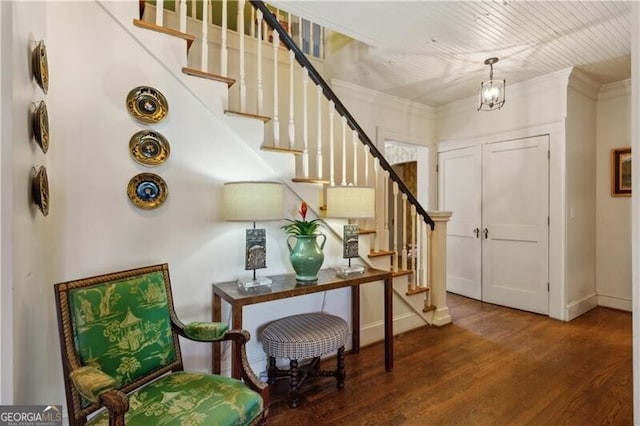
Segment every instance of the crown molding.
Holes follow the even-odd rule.
[[[350,95],[359,100],[376,104],[382,107],[396,110],[403,113],[416,113],[430,119],[435,119],[436,113],[436,108],[434,107],[418,103],[402,98],[390,95],[368,88],[367,88],[337,79],[331,79],[330,84],[335,93],[340,89],[348,90]]]
[[[628,79],[617,82],[611,83],[601,86],[601,87],[598,93],[598,101],[612,99],[624,96],[631,96],[631,79]]]
[[[568,83],[568,87],[571,88],[593,100],[597,100],[599,90],[602,85],[601,83],[595,80],[590,77],[584,72],[577,68],[573,68],[569,76]]]

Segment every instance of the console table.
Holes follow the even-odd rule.
[[[213,284],[212,317],[213,322],[220,322],[222,315],[222,299],[230,304],[232,319],[232,329],[242,329],[243,306],[288,298],[347,287],[352,287],[352,353],[358,353],[360,346],[360,284],[384,281],[384,302],[385,366],[386,371],[391,371],[393,367],[393,326],[392,303],[392,272],[369,268],[363,273],[344,278],[336,277],[334,271],[330,269],[323,269],[318,272],[318,281],[312,284],[296,282],[294,274],[288,274],[272,276],[271,292],[244,292],[239,289],[236,281],[232,281]],[[214,373],[220,374],[221,368],[221,343],[214,343],[212,351],[212,369]],[[240,366],[235,363],[235,352],[232,358],[232,377],[240,379]],[[233,344],[232,351],[236,350]]]

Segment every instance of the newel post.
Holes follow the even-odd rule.
[[[429,215],[435,223],[435,227],[431,234],[430,242],[431,286],[431,304],[436,307],[432,319],[432,324],[438,326],[442,326],[453,322],[449,313],[446,298],[446,291],[447,287],[446,283],[447,277],[446,267],[447,261],[447,250],[446,246],[447,234],[447,222],[451,219],[452,212],[442,211],[429,212]]]

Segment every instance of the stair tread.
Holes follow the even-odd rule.
[[[397,277],[406,275],[410,275],[414,272],[410,270],[398,269],[398,271],[392,271],[392,273],[393,277]]]
[[[426,287],[415,287],[415,288],[407,290],[406,295],[408,296],[423,293],[430,291],[430,288]]]
[[[374,229],[359,229],[359,234],[362,235],[375,234],[376,232],[376,230]]]
[[[269,122],[271,119],[271,117],[263,116],[255,114],[249,113],[245,113],[237,111],[229,110],[225,110],[224,113],[228,115],[234,115],[249,118],[257,119],[262,121],[265,123]]]
[[[328,180],[319,179],[311,178],[292,178],[292,182],[299,183],[305,183],[323,184],[328,184],[331,182]]]
[[[395,255],[395,252],[393,251],[379,250],[381,251],[371,251],[368,255],[369,258],[387,256],[391,256]]]
[[[168,28],[137,19],[133,19],[133,24],[138,27],[162,33],[183,39],[187,42],[187,50],[189,49],[195,40],[195,36]]]
[[[427,306],[424,306],[423,310],[421,311],[426,312],[433,311],[437,309],[435,306],[431,305]]]
[[[228,87],[232,86],[236,80],[232,78],[227,77],[216,74],[203,71],[187,67],[183,67],[182,70],[183,73],[189,75],[226,83]]]
[[[284,148],[280,147],[268,146],[264,145],[260,147],[261,150],[275,152],[281,153],[298,155],[302,154],[303,151],[299,149]]]

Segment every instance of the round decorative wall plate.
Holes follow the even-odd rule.
[[[48,179],[46,169],[44,166],[40,166],[35,172],[32,178],[32,197],[34,202],[39,208],[44,216],[47,216],[49,211],[49,190]]]
[[[126,102],[129,112],[133,118],[143,123],[157,123],[164,119],[168,113],[168,104],[164,95],[154,88],[146,86],[139,86],[130,91],[127,96]]]
[[[34,77],[39,86],[41,87],[46,95],[48,91],[49,76],[48,69],[48,60],[47,56],[46,47],[43,40],[42,40],[37,43],[35,48],[32,53],[32,69]]]
[[[32,114],[32,129],[34,138],[44,153],[47,153],[49,145],[49,128],[47,108],[43,99],[36,106],[36,107]]]
[[[158,132],[147,130],[141,130],[134,134],[130,140],[129,149],[132,156],[138,163],[148,166],[155,166],[164,163],[168,158],[170,154],[170,145],[164,136]]]
[[[135,206],[146,210],[156,208],[163,204],[167,197],[168,193],[168,189],[164,180],[158,175],[151,173],[140,173],[132,178],[128,185],[127,192],[128,196]]]

